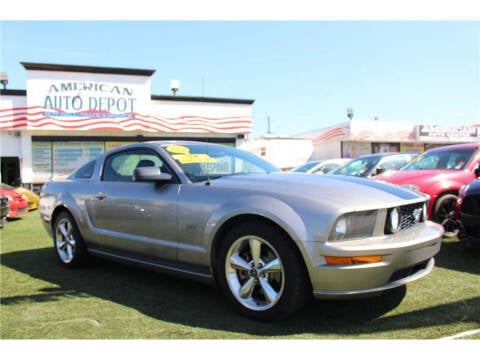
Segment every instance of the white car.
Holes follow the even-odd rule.
[[[337,158],[334,159],[310,161],[298,167],[294,168],[291,172],[303,173],[320,174],[325,174],[331,171],[343,166],[347,164],[352,159],[342,158]]]

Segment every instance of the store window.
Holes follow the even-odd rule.
[[[400,152],[400,144],[398,143],[372,143],[372,153],[379,153],[396,152]]]

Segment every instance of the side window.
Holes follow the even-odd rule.
[[[147,149],[138,149],[136,150],[131,150],[114,154],[106,158],[104,165],[102,179],[104,181],[131,182],[134,170],[138,167],[149,167],[153,166],[158,167],[164,172],[168,172],[165,167],[163,162],[154,151]]]
[[[89,179],[92,177],[95,166],[96,161],[92,161],[79,168],[74,174],[74,178],[81,179]]]
[[[404,156],[397,156],[395,157],[389,158],[384,161],[381,166],[384,170],[396,170],[403,166],[406,162],[407,162],[408,158]]]
[[[314,171],[313,173],[327,173],[333,170],[334,169],[338,168],[338,166],[334,164],[327,164],[323,166],[321,166]]]

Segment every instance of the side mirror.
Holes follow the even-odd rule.
[[[480,167],[477,167],[474,171],[475,175],[477,178],[480,177]]]
[[[158,167],[139,167],[134,170],[133,177],[133,182],[144,182],[149,181],[162,183],[166,183],[172,180],[172,176],[167,173],[162,173]]]
[[[387,171],[386,170],[386,169],[382,167],[378,167],[375,172],[375,175],[379,175]]]

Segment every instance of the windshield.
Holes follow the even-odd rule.
[[[424,153],[402,168],[402,170],[430,170],[439,169],[460,170],[464,169],[466,165],[470,160],[475,150],[474,148],[467,148],[463,149],[459,148],[460,149],[438,150],[433,150]]]
[[[278,168],[258,157],[248,152],[231,147],[204,143],[198,143],[194,144],[189,143],[185,144],[171,144],[162,146],[179,165],[190,180],[194,182],[203,181],[224,176],[243,174],[264,174],[281,171]]]
[[[292,172],[306,172],[308,171],[323,161],[312,161],[298,167],[292,170]]]
[[[361,176],[366,176],[370,170],[375,166],[380,159],[380,156],[370,156],[367,157],[355,159],[348,163],[348,164],[333,171],[329,173],[340,175]]]

